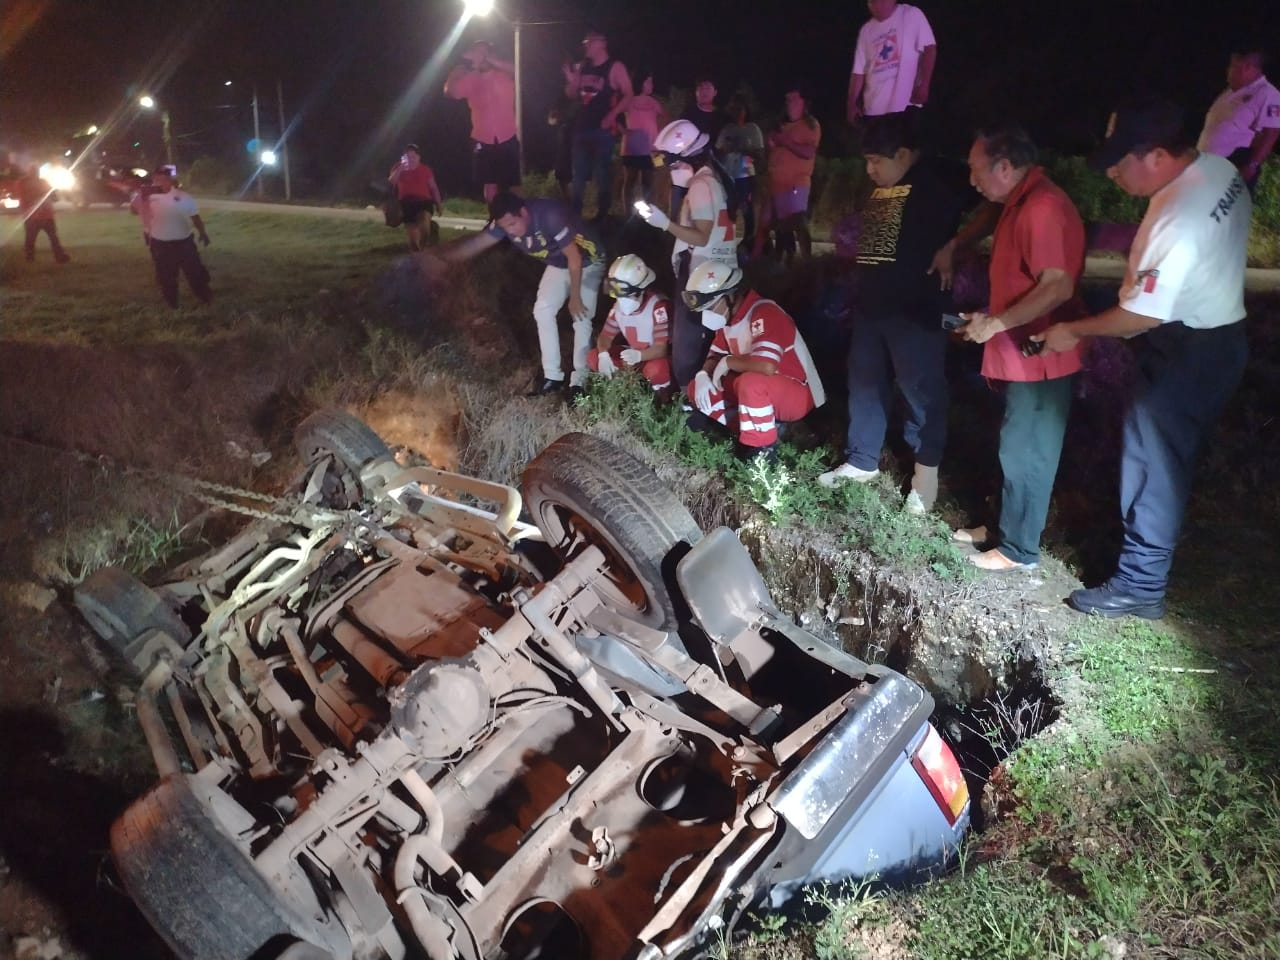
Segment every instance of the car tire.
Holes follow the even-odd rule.
[[[674,555],[681,544],[694,545],[703,535],[690,513],[646,464],[605,440],[582,433],[570,433],[559,438],[529,463],[522,477],[522,491],[527,508],[550,545],[563,560],[571,560],[588,542],[603,549],[617,575],[612,598],[632,617],[656,629],[675,630],[679,622],[672,599]]]
[[[159,629],[179,644],[185,646],[192,634],[181,618],[165,601],[161,595],[119,567],[104,567],[94,572],[75,588],[73,598],[75,605],[90,626],[115,652],[127,658],[129,644],[148,630]]]
[[[211,804],[185,775],[177,775],[161,781],[123,812],[111,828],[111,847],[117,871],[138,908],[178,957],[188,960],[222,960],[279,954],[276,948],[295,947],[287,956],[325,956],[317,947],[308,952],[296,942],[323,941],[323,936],[256,870],[246,854],[228,837]]]
[[[378,434],[360,419],[344,411],[326,409],[317,411],[301,421],[294,433],[295,448],[305,463],[313,464],[330,455],[333,459],[335,468],[331,478],[326,478],[324,498],[327,505],[342,507],[354,506],[362,500],[365,492],[360,481],[361,469],[370,461],[391,456],[390,449]]]

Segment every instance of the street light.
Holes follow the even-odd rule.
[[[277,156],[274,150],[263,150],[260,155],[261,163],[266,166],[275,166],[277,162]]]
[[[162,124],[162,136],[167,164],[171,166],[174,164],[171,137],[171,123],[169,111],[164,109],[161,116]],[[143,108],[149,110],[156,108],[156,101],[149,95],[144,95],[139,98],[138,104]]]
[[[464,0],[464,7],[465,11],[468,16],[486,16],[493,10],[494,4],[494,0]]]

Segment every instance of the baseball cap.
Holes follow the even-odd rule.
[[[1148,98],[1140,100],[1129,101],[1118,106],[1109,119],[1103,143],[1090,158],[1089,164],[1094,170],[1104,171],[1138,148],[1177,144],[1184,136],[1184,115],[1180,106],[1166,99]]]

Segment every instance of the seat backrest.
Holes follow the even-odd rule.
[[[773,601],[765,584],[746,549],[730,529],[720,526],[709,533],[678,562],[676,572],[677,582],[695,619],[712,640],[723,643],[732,641],[760,619],[764,611],[773,608]]]

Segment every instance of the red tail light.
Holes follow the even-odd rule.
[[[924,741],[912,756],[911,762],[948,820],[949,825],[955,823],[969,801],[969,791],[955,756],[931,724]]]

